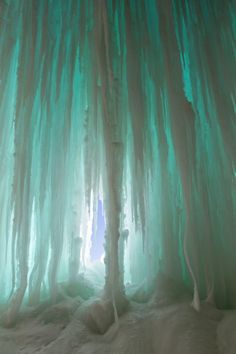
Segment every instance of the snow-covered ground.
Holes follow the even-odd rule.
[[[36,311],[24,313],[14,329],[0,329],[0,354],[7,354],[135,354],[236,354],[236,311],[223,312],[216,309],[212,305],[203,304],[200,314],[196,312],[186,300],[160,306],[153,301],[142,305],[131,301],[128,311],[119,318],[119,323],[114,323],[104,335],[93,334],[81,321],[81,308],[87,302],[82,302],[78,299],[60,301],[57,305],[46,307]]]

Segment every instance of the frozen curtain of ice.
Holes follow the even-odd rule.
[[[199,298],[215,301],[219,307],[236,307],[235,259],[236,239],[236,173],[235,60],[236,14],[234,1],[210,0],[124,0],[1,0],[0,7],[0,249],[0,296],[2,302],[9,301],[8,320],[14,320],[24,299],[35,305],[44,293],[54,296],[59,280],[73,281],[77,275],[86,233],[97,208],[99,198],[103,198],[106,223],[106,274],[105,287],[107,294],[122,293],[124,281],[123,271],[124,243],[128,244],[128,262],[125,269],[133,283],[151,283],[159,270],[192,287],[195,307],[199,307]]]

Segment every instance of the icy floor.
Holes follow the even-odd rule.
[[[236,311],[225,313],[219,311],[207,305],[203,306],[201,313],[196,313],[187,302],[183,302],[162,307],[157,307],[153,304],[142,304],[132,303],[128,312],[120,317],[118,328],[115,323],[105,335],[94,335],[81,323],[78,309],[81,305],[78,300],[64,301],[56,307],[49,307],[41,313],[32,318],[29,314],[24,316],[14,329],[0,329],[0,354],[7,354],[111,354],[212,354],[236,354]]]

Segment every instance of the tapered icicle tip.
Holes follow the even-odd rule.
[[[191,306],[198,312],[200,311],[201,307],[200,299],[199,296],[198,289],[194,287],[194,291],[193,302],[192,300]]]
[[[15,326],[17,322],[17,314],[14,316],[9,308],[6,312],[4,312],[0,318],[0,322],[1,326],[2,326],[6,328],[11,328],[15,327]]]

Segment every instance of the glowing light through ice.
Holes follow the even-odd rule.
[[[98,202],[97,211],[97,215],[94,215],[93,220],[92,232],[91,239],[91,250],[90,248],[91,261],[102,260],[102,259],[104,255],[105,233],[105,220],[102,200],[99,199]]]

